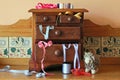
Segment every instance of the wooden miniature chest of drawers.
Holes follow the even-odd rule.
[[[32,35],[33,41],[33,51],[29,64],[29,70],[41,71],[41,61],[43,53],[43,50],[37,46],[39,41],[43,41],[47,42],[48,41],[52,41],[53,43],[54,44],[50,47],[47,47],[46,49],[46,53],[44,62],[44,66],[46,67],[50,65],[58,64],[62,64],[63,62],[63,51],[62,44],[69,45],[67,44],[74,43],[78,43],[79,47],[78,51],[79,53],[79,57],[83,56],[82,55],[82,38],[83,36],[82,31],[84,15],[84,12],[89,12],[85,9],[38,9],[32,9],[28,11],[31,12],[32,12],[33,16],[33,37]],[[74,54],[75,53],[74,50],[73,46],[68,50],[67,51],[66,55],[67,57],[67,62],[73,62]],[[42,26],[42,30],[44,34],[46,31],[46,27],[49,26],[53,26],[54,28],[49,31],[49,35],[47,39],[46,39],[40,31],[40,26]],[[68,12],[72,12],[74,14],[66,14],[67,10]],[[74,16],[78,13],[80,13],[80,15],[78,17]],[[80,16],[80,20],[79,18]]]

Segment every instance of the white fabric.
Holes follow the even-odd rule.
[[[54,26],[46,26],[46,33],[43,33],[42,29],[42,25],[39,25],[39,29],[42,34],[43,35],[45,40],[47,40],[49,37],[49,31],[52,29],[54,29]]]
[[[66,60],[66,49],[68,49],[72,46],[71,45],[70,43],[67,48],[64,43],[63,45],[62,43],[63,51],[63,62],[66,62],[67,58]]]
[[[78,64],[78,69],[80,69],[80,63],[78,51],[78,44],[73,44],[75,52],[74,59],[74,66],[73,64],[75,70],[76,69]]]

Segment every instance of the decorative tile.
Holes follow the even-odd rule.
[[[101,45],[101,38],[99,37],[84,37],[83,42],[84,40],[84,46],[87,46],[85,47],[90,46],[91,47],[92,46],[96,46],[96,47]]]
[[[9,58],[30,58],[31,57],[32,49],[30,48],[20,48],[13,47],[9,48]]]
[[[8,58],[8,48],[0,48],[0,58]]]
[[[84,37],[84,41],[83,39],[84,43],[84,46],[83,44],[84,50],[85,51],[90,51],[97,54],[97,55],[101,55],[102,50],[101,49],[101,37]]]
[[[29,58],[31,56],[32,50],[32,37],[9,37],[9,58]]]
[[[102,56],[105,57],[120,57],[120,37],[102,37]]]
[[[120,47],[120,37],[103,37],[102,40],[102,46],[106,46],[109,47],[113,46]]]
[[[8,48],[8,37],[0,37],[0,48]]]
[[[116,47],[103,47],[102,52],[102,56],[105,57],[120,57],[120,48]]]
[[[21,48],[25,47],[23,48],[32,47],[32,38],[30,37],[9,37],[9,47],[23,47]]]
[[[8,58],[8,37],[0,37],[0,58]]]

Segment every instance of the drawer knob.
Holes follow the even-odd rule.
[[[50,19],[46,16],[44,16],[43,19],[44,21],[48,21]]]
[[[55,50],[54,54],[59,57],[62,56],[62,51],[60,50]]]
[[[55,33],[56,36],[60,36],[62,33],[60,30],[56,30]]]
[[[72,17],[68,17],[67,19],[70,23],[73,19]]]

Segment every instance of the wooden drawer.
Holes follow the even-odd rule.
[[[54,27],[54,29],[50,30],[49,35],[49,39],[56,40],[80,40],[80,27]],[[39,39],[44,40],[44,37],[41,33],[38,26],[37,28],[36,26],[36,39]],[[45,34],[46,30],[45,32],[46,27],[43,27],[43,31]]]
[[[62,44],[54,44],[50,47],[47,47],[46,49],[46,53],[44,63],[55,64],[62,64],[63,60],[63,49]],[[74,53],[75,53],[73,45],[71,45],[71,46],[68,50],[67,48],[66,54],[67,58],[67,62],[73,62],[74,57]],[[35,51],[36,55],[37,63],[41,63],[40,62],[42,58],[43,53],[43,49],[39,48],[37,44],[36,45],[36,53]],[[79,57],[80,55],[80,44],[79,46]],[[66,46],[68,46],[67,43]]]
[[[50,15],[41,15],[36,17],[36,22],[39,23],[46,24],[51,23],[55,23],[56,21],[56,16],[52,15],[54,16]]]
[[[77,19],[75,16],[71,15],[61,15],[59,19],[59,23],[63,24],[61,23],[65,24],[63,23],[72,24],[77,24],[75,23],[80,24],[80,19]]]

